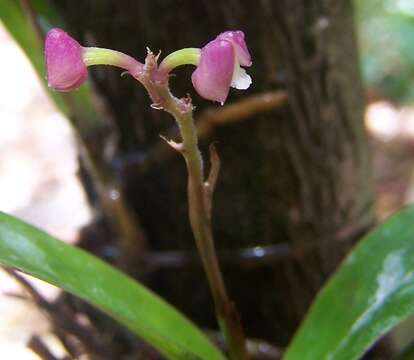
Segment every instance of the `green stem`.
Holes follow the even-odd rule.
[[[93,47],[85,47],[83,54],[83,60],[86,66],[99,65],[110,65],[122,68],[128,71],[133,75],[137,74],[143,69],[143,64],[139,62],[130,56],[118,51],[103,48]]]
[[[159,67],[160,71],[168,73],[175,68],[179,66],[188,64],[198,66],[201,54],[201,50],[198,48],[185,48],[176,51],[170,54],[164,58]]]

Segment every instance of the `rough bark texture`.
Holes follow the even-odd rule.
[[[245,121],[216,128],[209,138],[202,141],[203,147],[216,140],[223,166],[214,203],[214,227],[217,247],[226,254],[223,258],[224,274],[231,295],[240,310],[247,335],[265,339],[281,346],[285,346],[317,291],[353,243],[373,222],[371,168],[363,124],[364,99],[358,67],[351,0],[264,0],[252,1],[234,0],[222,1],[158,0],[132,1],[86,0],[80,1],[55,1],[67,21],[69,31],[84,44],[118,49],[143,60],[146,46],[165,55],[178,48],[200,46],[228,28],[245,30],[253,58],[251,73],[254,80],[253,88],[243,93],[231,92],[229,102],[237,98],[275,89],[286,90],[288,103],[279,109],[252,117]],[[140,223],[152,251],[193,250],[194,244],[187,218],[185,193],[186,177],[184,162],[176,156],[147,168],[141,165],[152,149],[160,140],[158,134],[167,134],[174,125],[172,118],[162,112],[150,108],[148,98],[142,87],[129,78],[120,78],[117,70],[101,67],[90,70],[96,87],[116,121],[120,141],[114,169],[120,173],[125,199]],[[154,289],[202,325],[215,328],[214,314],[205,278],[198,263],[188,261],[177,267],[154,268],[143,276]],[[192,92],[189,69],[179,69],[172,83],[175,93],[184,95],[189,91],[199,111],[209,105]],[[244,254],[234,251],[242,248],[274,245]]]

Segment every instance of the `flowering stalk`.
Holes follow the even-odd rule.
[[[202,261],[212,293],[219,325],[224,334],[231,358],[235,360],[243,360],[248,358],[245,346],[245,340],[238,314],[233,304],[229,298],[226,290],[216,254],[212,232],[210,207],[211,199],[210,184],[204,182],[203,162],[198,146],[198,140],[193,118],[193,107],[189,98],[177,99],[171,94],[168,87],[168,82],[152,82],[157,71],[156,58],[150,51],[147,57],[143,72],[136,77],[146,88],[154,104],[154,108],[162,109],[173,115],[179,126],[182,139],[182,143],[168,142],[173,148],[181,153],[185,159],[188,171],[188,198],[190,223]]]
[[[117,66],[124,69],[145,86],[153,102],[152,108],[162,109],[173,115],[180,129],[182,143],[168,142],[173,148],[181,153],[185,159],[188,172],[188,198],[190,223],[212,293],[219,325],[225,337],[231,360],[248,360],[245,340],[237,310],[228,297],[216,254],[211,225],[211,210],[212,194],[218,170],[218,156],[212,151],[212,168],[207,182],[204,181],[203,161],[198,146],[198,140],[193,118],[193,107],[189,98],[179,99],[170,94],[168,83],[169,72],[178,66],[186,64],[197,65],[192,77],[194,86],[198,93],[205,98],[223,103],[226,99],[230,86],[246,88],[250,85],[251,79],[240,66],[251,66],[251,61],[242,32],[225,32],[201,49],[188,48],[177,51],[166,57],[158,68],[156,55],[149,51],[144,65],[125,54],[113,50],[96,48],[84,48],[62,30],[53,28],[46,39],[46,61],[49,85],[61,91],[73,90],[86,80],[86,66],[102,64]]]

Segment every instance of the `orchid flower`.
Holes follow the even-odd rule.
[[[102,64],[116,66],[126,70],[134,75],[142,69],[143,65],[131,57],[127,55],[117,51],[92,47],[83,47],[74,39],[64,31],[58,28],[53,28],[47,34],[45,42],[45,57],[48,85],[56,90],[64,92],[74,90],[83,84],[87,78],[87,66]]]
[[[230,87],[241,89],[247,89],[252,82],[251,78],[241,66],[248,67],[252,65],[251,57],[246,44],[243,31],[226,31],[215,38],[201,49],[190,48],[179,50],[166,57],[160,65],[160,70],[170,71],[177,66],[187,64],[192,64],[198,66],[192,75],[192,82],[195,89],[199,95],[206,99],[220,102],[222,105],[226,101]]]
[[[224,103],[228,95],[230,87],[243,90],[248,88],[252,82],[251,78],[240,65],[248,67],[252,64],[251,58],[245,42],[243,32],[239,31],[228,31],[221,34],[214,40],[201,49],[200,63],[192,75],[192,83],[197,92],[204,98]]]

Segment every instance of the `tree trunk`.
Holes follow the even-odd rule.
[[[318,290],[356,240],[374,223],[370,156],[363,124],[364,95],[361,86],[351,0],[210,1],[168,0],[134,1],[85,0],[80,2],[55,1],[67,21],[69,31],[85,45],[113,48],[144,60],[147,45],[154,51],[162,50],[162,57],[179,48],[202,46],[221,32],[230,29],[244,30],[253,58],[253,86],[246,92],[231,91],[228,102],[265,92],[279,90],[287,93],[287,103],[270,111],[253,114],[246,120],[215,127],[208,137],[202,139],[202,149],[215,140],[223,163],[214,202],[214,232],[230,294],[238,306],[248,336],[262,338],[280,346],[286,345]],[[112,159],[112,169],[121,179],[124,197],[145,234],[150,250],[143,256],[144,264],[139,273],[155,290],[203,326],[216,328],[211,299],[201,267],[192,255],[195,248],[187,218],[185,166],[183,160],[173,153],[170,158],[160,157],[147,166],[156,146],[163,146],[158,134],[169,134],[175,125],[170,115],[150,108],[150,102],[143,88],[131,78],[120,78],[119,71],[101,67],[90,70],[97,89],[115,120],[119,138],[116,158]],[[190,92],[199,114],[210,104],[199,98],[192,89],[190,78],[191,69],[178,69],[172,81],[173,92],[179,96]]]

